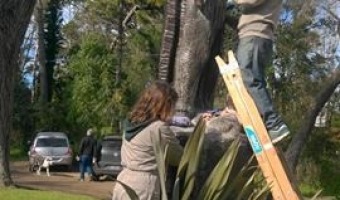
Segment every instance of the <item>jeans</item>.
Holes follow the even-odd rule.
[[[237,58],[241,71],[242,76],[245,86],[252,97],[264,122],[265,125],[268,130],[282,123],[283,123],[281,117],[277,113],[274,108],[271,98],[267,89],[267,84],[265,78],[265,68],[272,65],[273,42],[269,39],[262,38],[255,36],[249,36],[240,39],[237,50]]]
[[[92,166],[92,157],[91,157],[87,155],[81,155],[80,158],[80,178],[83,179],[84,179],[84,176],[86,171],[93,176],[94,174]]]

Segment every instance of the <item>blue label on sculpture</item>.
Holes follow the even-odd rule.
[[[255,133],[254,129],[251,126],[247,126],[244,128],[247,136],[251,144],[253,150],[255,154],[257,154],[261,153],[263,149],[262,148],[262,147],[256,134]]]

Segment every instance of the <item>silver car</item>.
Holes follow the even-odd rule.
[[[36,136],[33,142],[30,147],[28,154],[29,158],[29,170],[34,171],[38,165],[38,161],[48,157],[55,161],[52,165],[60,165],[65,166],[69,169],[71,169],[72,165],[73,158],[73,154],[68,138],[66,134],[61,132],[39,132]]]

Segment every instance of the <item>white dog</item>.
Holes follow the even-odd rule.
[[[37,175],[40,175],[40,172],[43,167],[44,169],[45,167],[47,176],[50,176],[49,170],[50,166],[51,166],[55,163],[63,161],[62,160],[62,158],[61,158],[58,160],[53,160],[52,157],[45,157],[43,160],[43,162],[39,162],[38,165]]]

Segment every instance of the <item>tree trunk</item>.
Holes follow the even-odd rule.
[[[167,81],[171,83],[173,80],[174,67],[176,51],[178,41],[180,24],[181,3],[180,0],[172,0],[167,2],[165,13],[165,19],[163,37],[162,42],[162,46],[160,52],[160,60],[158,68],[158,79]]]
[[[9,166],[9,140],[12,123],[12,107],[13,99],[14,77],[18,70],[20,47],[23,41],[25,32],[27,28],[34,6],[36,0],[0,0],[0,78],[0,187],[13,185],[10,173]]]
[[[212,108],[213,93],[216,83],[218,73],[218,69],[214,61],[214,57],[220,52],[222,45],[224,22],[224,1],[206,1],[204,4],[203,1],[188,0],[181,3],[182,10],[180,18],[180,29],[178,45],[176,52],[174,79],[174,85],[178,93],[179,97],[176,107],[176,111],[178,115],[192,116],[203,109]]]
[[[219,73],[218,67],[215,60],[215,56],[221,52],[223,46],[224,30],[224,14],[224,1],[207,1],[204,6],[204,12],[207,19],[209,20],[210,24],[211,33],[209,39],[208,48],[209,48],[207,61],[204,63],[203,69],[200,73],[198,85],[198,89],[196,93],[194,104],[195,110],[200,112],[209,109],[213,108],[214,93]]]
[[[48,77],[46,65],[46,56],[45,51],[46,53],[45,40],[45,35],[44,31],[45,27],[44,28],[45,23],[44,16],[44,12],[45,8],[43,0],[38,0],[36,8],[34,15],[36,22],[38,30],[38,61],[39,71],[40,91],[40,99],[42,103],[47,103],[49,98],[49,94]]]
[[[340,70],[338,69],[329,77],[328,81],[325,81],[323,89],[318,93],[314,100],[314,104],[310,106],[310,110],[306,113],[306,117],[302,122],[298,131],[294,136],[285,154],[286,159],[291,170],[295,171],[298,161],[300,155],[304,147],[307,142],[307,140],[310,135],[315,122],[315,120],[318,114],[332,95],[337,87],[340,83]]]

